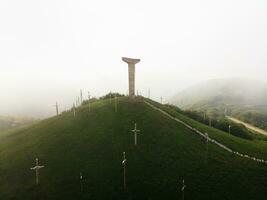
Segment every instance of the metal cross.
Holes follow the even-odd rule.
[[[54,105],[56,108],[56,113],[58,116],[59,112],[58,107],[60,106],[58,105],[57,101],[55,105]]]
[[[209,136],[208,133],[205,133],[206,140],[207,144],[209,140]]]
[[[115,112],[117,112],[117,94],[115,94]]]
[[[40,184],[39,183],[39,170],[45,166],[40,166],[38,162],[38,158],[35,159],[36,163],[36,166],[32,168],[29,169],[34,170],[35,170],[36,174],[36,185]]]
[[[90,113],[90,99],[91,95],[90,97],[90,92],[88,90],[88,108]]]
[[[136,146],[137,144],[137,135],[140,131],[141,130],[137,130],[137,125],[135,122],[135,126],[134,130],[131,131],[134,133],[134,140]]]
[[[82,89],[81,88],[80,93],[81,105],[83,101],[83,98]]]
[[[182,200],[184,200],[184,192],[186,187],[184,179],[183,178],[182,185],[182,189],[181,187],[182,195]]]
[[[123,154],[123,159],[122,163],[124,171],[124,191],[126,188],[126,163],[127,159],[126,161],[126,155],[124,151]]]
[[[206,146],[207,156],[207,160],[208,158],[208,149],[209,151],[208,147],[209,137],[208,133],[205,133],[206,141]]]
[[[112,92],[110,90],[110,96],[109,94],[110,98],[110,105],[112,102]]]
[[[83,190],[83,176],[81,172],[80,173],[80,185],[81,193]]]
[[[73,110],[74,118],[76,116],[76,112],[75,105],[73,102]]]

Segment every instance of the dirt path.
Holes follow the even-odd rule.
[[[227,118],[236,123],[242,124],[247,128],[260,134],[262,134],[267,136],[267,132],[250,124],[244,122],[232,117],[228,116],[227,117]]]

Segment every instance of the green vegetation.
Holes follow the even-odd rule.
[[[226,145],[235,151],[237,151],[251,155],[253,155],[266,160],[267,158],[267,142],[262,140],[249,140],[240,138],[233,135],[229,135],[229,133],[217,129],[209,126],[205,124],[201,123],[182,114],[175,109],[175,107],[167,105],[162,105],[158,103],[151,101],[150,102],[163,110],[167,112],[171,115],[187,123],[201,131],[209,133],[210,136],[220,142]]]
[[[232,116],[242,121],[253,125],[257,127],[262,129],[267,130],[267,112],[263,109],[265,108],[260,108],[260,106],[254,107],[252,106],[248,108],[249,107],[234,105],[227,105],[223,103],[221,104],[212,105],[206,101],[205,105],[204,102],[200,107],[200,104],[195,104],[191,109],[198,112],[204,112],[209,116],[213,118],[223,118],[226,114],[230,116]],[[267,106],[262,106],[265,107]]]
[[[232,155],[212,144],[209,144],[209,152],[206,151],[206,142],[193,132],[145,104],[142,98],[130,99],[123,97],[118,101],[118,112],[114,112],[114,101],[106,100],[99,100],[92,103],[90,114],[86,104],[78,108],[75,119],[71,111],[43,121],[32,126],[0,135],[0,199],[25,199],[30,200],[53,199],[149,199],[181,199],[182,178],[187,186],[185,192],[185,199],[242,199],[265,200],[267,195],[267,188],[266,179],[267,169],[266,165],[258,163]],[[219,140],[241,152],[246,152],[267,159],[267,145],[262,141],[254,141],[244,140],[227,134],[195,121],[170,108],[151,101],[151,102],[179,118],[202,130],[209,132],[210,136]],[[40,173],[40,185],[36,187],[34,173],[29,168],[33,166],[36,156],[44,166]],[[126,151],[127,161],[127,191],[123,191],[122,151]],[[134,140],[132,131],[135,121],[141,132],[138,137],[138,147],[133,146]],[[79,175],[81,171],[84,177],[83,188],[81,193]]]
[[[251,133],[245,126],[241,124],[235,123],[222,116],[215,118],[209,118],[206,114],[205,112],[196,111],[192,111],[186,110],[187,111],[182,111],[183,114],[190,117],[191,118],[196,120],[207,125],[211,125],[212,127],[216,128],[225,132],[229,132],[229,126],[231,126],[230,130],[230,134],[231,134],[238,137],[251,140],[254,139],[267,139],[266,137],[261,137],[261,138],[255,135],[255,137],[254,138],[254,133]]]
[[[98,98],[101,100],[113,98],[118,97],[124,97],[125,95],[117,93],[113,93],[111,92],[106,95],[103,95],[105,96]]]

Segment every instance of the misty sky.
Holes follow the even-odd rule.
[[[54,114],[54,104],[58,100],[61,110],[69,107],[75,99],[81,89],[89,91],[95,96],[102,95],[110,91],[117,91],[125,94],[128,88],[127,65],[120,60],[122,56],[140,58],[141,62],[136,67],[136,74],[137,88],[146,96],[149,87],[153,99],[159,99],[161,95],[166,99],[186,87],[204,80],[216,78],[241,77],[264,80],[267,73],[267,0],[188,0],[184,1],[172,0],[153,1],[145,0],[94,0],[0,0],[0,115],[26,115],[45,116]]]

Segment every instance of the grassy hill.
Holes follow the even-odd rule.
[[[25,199],[29,200],[56,199],[181,199],[182,178],[186,184],[185,199],[267,199],[267,166],[235,156],[210,143],[208,154],[205,141],[193,132],[145,104],[142,99],[119,98],[118,107],[118,112],[114,112],[114,102],[103,100],[92,103],[90,114],[88,110],[88,105],[84,105],[78,108],[75,119],[72,112],[68,112],[33,125],[16,131],[1,133],[0,138],[0,199]],[[171,113],[193,125],[209,132],[212,137],[217,137],[228,145],[251,154],[256,153],[266,159],[267,153],[266,143],[259,144],[243,140],[217,131],[181,115],[171,110],[167,110]],[[36,186],[34,172],[29,169],[37,156],[41,163],[46,166],[40,172],[40,185]],[[126,151],[127,163],[127,190],[123,191],[123,169],[121,164],[123,151]],[[141,131],[137,147],[134,146],[134,139],[132,131],[135,121]],[[84,178],[82,192],[79,177],[81,171]],[[168,109],[163,106],[162,109]],[[154,102],[158,106],[162,106]]]

